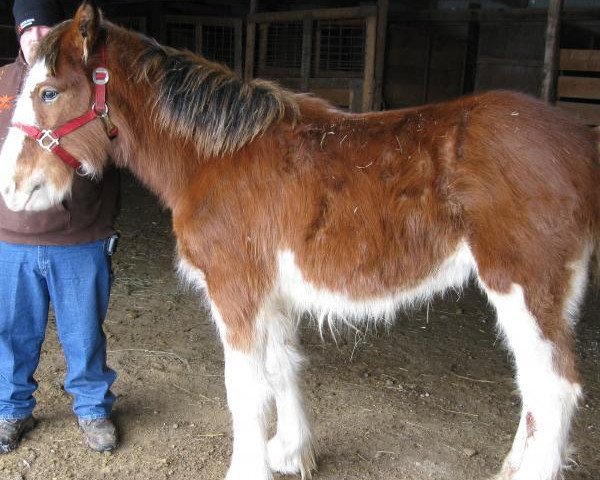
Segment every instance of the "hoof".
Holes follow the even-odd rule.
[[[269,441],[267,446],[269,463],[271,470],[286,475],[301,475],[302,479],[305,480],[312,478],[312,473],[316,468],[316,461],[312,444],[308,441],[304,446],[294,448],[284,444],[279,437],[276,436]]]

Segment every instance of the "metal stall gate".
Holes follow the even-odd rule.
[[[249,15],[246,42],[246,79],[256,76],[274,79],[288,87],[301,91],[311,92],[330,101],[336,105],[356,112],[372,110],[374,106],[374,94],[378,8],[374,5],[351,8],[280,12],[262,12]]]

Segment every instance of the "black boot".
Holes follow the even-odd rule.
[[[20,419],[0,419],[0,454],[7,453],[16,449],[23,435],[27,432],[33,429],[36,425],[36,421],[33,416]]]

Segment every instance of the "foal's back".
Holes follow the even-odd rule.
[[[418,297],[452,285],[461,285],[475,268],[491,287],[503,289],[537,271],[542,278],[563,268],[565,262],[578,258],[584,243],[590,241],[595,189],[598,179],[594,139],[588,130],[571,122],[557,110],[527,96],[506,92],[493,92],[439,105],[380,113],[349,115],[325,108],[320,102],[308,99],[301,103],[302,124],[291,130],[282,145],[283,157],[277,158],[275,167],[282,198],[279,204],[284,231],[279,248],[288,251],[287,267],[292,259],[306,281],[327,290],[342,292],[350,299],[387,298],[428,285],[425,292],[412,292]],[[455,275],[445,272],[446,281],[431,283],[431,277],[441,272],[450,261]]]

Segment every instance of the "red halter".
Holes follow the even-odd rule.
[[[76,130],[97,118],[101,118],[104,121],[108,137],[113,140],[118,134],[117,128],[113,125],[108,116],[109,109],[106,100],[106,86],[110,78],[108,70],[104,67],[100,66],[95,69],[92,74],[92,79],[95,86],[95,101],[90,110],[78,117],[71,119],[61,126],[53,130],[41,129],[33,125],[26,125],[18,122],[11,125],[20,129],[28,136],[36,140],[43,149],[56,155],[65,163],[77,171],[83,165],[72,155],[68,152],[60,145],[60,141],[63,137]],[[103,47],[101,51],[102,64],[105,64],[105,51]]]

